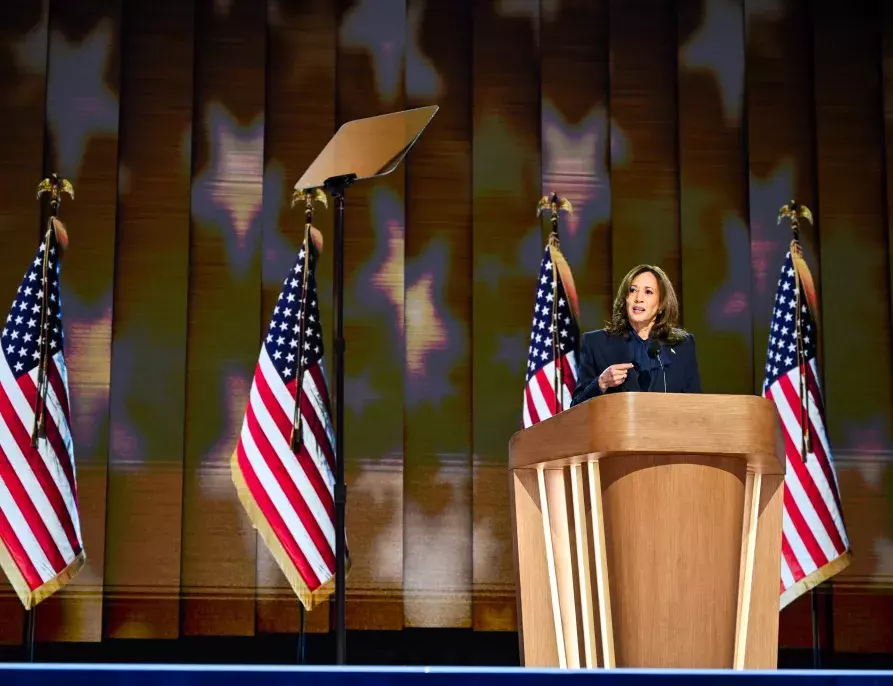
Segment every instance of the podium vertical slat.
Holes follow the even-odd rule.
[[[612,612],[605,539],[603,503],[600,469],[598,461],[589,461],[587,464],[593,537],[593,553],[595,572],[601,642],[602,666],[606,668],[616,667],[614,644]]]
[[[542,517],[543,538],[545,546],[552,611],[559,666],[563,668],[567,667],[567,660],[559,598],[559,593],[552,537],[548,500],[544,471],[541,467],[537,472],[537,479],[540,501],[540,509]]]
[[[579,584],[579,603],[581,614],[585,667],[590,668],[599,666],[596,643],[599,635],[598,626],[595,622],[593,608],[595,600],[593,596],[593,586],[591,574],[589,536],[585,508],[585,494],[581,465],[572,465],[570,469],[573,515],[576,549],[576,556]]]

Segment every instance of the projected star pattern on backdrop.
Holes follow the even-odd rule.
[[[348,322],[379,330],[373,351],[389,350],[403,359],[403,379],[383,378],[375,373],[379,362],[356,343],[350,349],[354,372],[346,379],[348,419],[360,422],[393,383],[406,383],[405,410],[440,406],[463,391],[455,385],[456,371],[468,364],[472,337],[493,341],[479,365],[496,365],[522,389],[526,333],[486,325],[475,328],[452,308],[448,292],[457,279],[452,249],[434,235],[416,257],[406,258],[404,202],[384,188],[372,194],[368,210],[374,233],[374,250],[347,276],[345,312]],[[279,212],[272,218],[262,196],[285,183],[274,156],[264,163],[264,118],[241,123],[222,103],[210,103],[205,119],[210,154],[207,166],[198,170],[193,186],[194,216],[219,228],[226,241],[226,268],[236,273],[245,268],[258,244],[245,240],[260,224],[293,228],[301,223],[297,213]],[[750,178],[749,234],[746,216],[725,212],[720,225],[700,227],[723,256],[715,266],[724,276],[710,284],[700,337],[720,333],[743,339],[752,335],[742,316],[764,305],[787,236],[773,223],[779,196],[788,200],[804,170],[791,158],[795,151],[780,149],[773,168]],[[610,168],[639,153],[624,135],[624,124],[595,102],[573,120],[555,102],[543,101],[542,124],[543,191],[556,190],[574,202],[576,216],[562,220],[563,248],[576,275],[584,281],[594,233],[610,223]],[[101,19],[78,39],[53,31],[47,117],[59,165],[77,181],[93,139],[116,135],[118,95],[107,83],[114,34],[110,23]],[[351,446],[353,498],[370,500],[391,514],[387,526],[394,527],[407,507],[429,533],[442,530],[476,538],[474,566],[484,570],[479,577],[488,588],[510,587],[505,564],[511,549],[505,529],[489,520],[474,521],[474,534],[459,532],[468,483],[450,474],[456,454],[444,452],[439,479],[448,486],[446,499],[428,499],[424,483],[406,490],[394,481],[392,455],[402,449],[370,437],[371,448]],[[405,44],[384,40],[368,17],[373,2],[366,0],[351,5],[338,31],[342,47],[364,53],[382,103],[395,102],[404,69],[407,89],[434,100],[452,85],[426,50],[426,5],[418,2],[409,12],[396,0],[384,12],[389,19],[410,26]],[[843,492],[867,493],[887,507],[871,515],[858,515],[875,562],[863,575],[893,576],[890,474],[891,431],[884,416],[850,416],[840,434],[847,449],[838,464]],[[102,356],[90,331],[111,328],[113,281],[81,286],[92,277],[83,273],[67,285],[63,268],[63,286],[68,288],[73,406],[90,444],[98,445],[107,390],[97,396],[88,379],[108,376],[99,367],[83,373],[83,365],[101,365]],[[727,0],[711,0],[680,50],[680,69],[711,79],[725,127],[741,127],[742,68],[717,47],[736,7]],[[476,115],[475,137],[485,142],[489,158],[476,160],[475,194],[520,202],[527,158],[536,152],[537,141],[518,133],[502,112],[484,110]],[[520,312],[529,306],[529,283],[542,248],[542,234],[532,218],[493,248],[475,250],[474,280],[480,289],[504,295],[508,309]],[[398,584],[402,573],[401,550],[375,546],[375,540],[392,540],[395,532],[369,531],[371,564],[364,583]],[[526,2],[495,2],[496,22],[562,22],[562,3],[545,3],[542,18]],[[13,44],[20,72],[39,70],[40,31],[34,30]],[[207,460],[213,462],[230,449],[225,439],[239,419],[239,407],[223,404],[217,416],[220,440],[211,447]],[[786,17],[782,2],[749,3],[745,22],[782,22]],[[598,328],[608,313],[583,290],[581,294],[582,328]],[[241,368],[220,364],[221,395],[244,395]],[[443,580],[470,574],[449,560],[431,558],[430,574]],[[714,208],[725,208],[726,198],[690,185],[684,192]],[[288,262],[283,241],[267,259]],[[484,442],[503,444],[506,427],[492,426],[496,438]],[[848,463],[846,452],[880,457]],[[227,497],[224,483],[215,485],[213,497]],[[215,5],[221,16],[231,12],[230,2]],[[502,389],[492,397],[509,398],[514,391]],[[756,336],[753,348],[764,349],[767,342]],[[144,438],[136,431],[127,439],[139,444]],[[532,217],[536,198],[525,198]],[[755,277],[753,292],[740,286]],[[363,536],[363,521],[356,520],[357,536]],[[149,464],[154,456],[135,450]],[[770,43],[757,45],[756,50],[772,50]],[[416,583],[414,593],[432,590]]]

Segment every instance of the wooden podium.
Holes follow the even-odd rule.
[[[783,484],[785,465],[784,443],[774,405],[762,397],[694,394],[616,393],[593,399],[515,434],[508,445],[521,654],[524,666],[773,669],[777,664]]]

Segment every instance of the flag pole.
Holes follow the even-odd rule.
[[[790,221],[792,236],[790,247],[794,272],[795,296],[796,300],[795,333],[800,402],[799,407],[801,431],[801,459],[805,464],[812,449],[809,413],[809,396],[807,378],[807,363],[801,323],[802,293],[801,276],[798,263],[803,261],[801,244],[799,238],[799,221],[802,217],[812,225],[812,214],[808,207],[798,204],[794,199],[787,204],[781,207],[778,214],[778,224],[786,217]],[[814,669],[821,669],[821,646],[820,642],[818,596],[817,587],[812,587],[811,593],[812,655]]]
[[[309,282],[311,241],[311,232],[315,203],[318,202],[327,208],[327,198],[321,189],[306,190],[297,188],[292,195],[292,207],[302,200],[305,206],[305,223],[302,248],[304,254],[303,259],[302,287],[301,291],[298,342],[298,354],[296,379],[298,392],[295,397],[300,398],[300,390],[303,386],[303,380],[305,368],[303,354],[306,331],[305,316]],[[290,439],[290,447],[293,452],[297,453],[301,448],[303,436],[300,403],[296,399]]]
[[[37,448],[38,440],[46,437],[46,398],[48,387],[47,367],[49,356],[49,337],[46,333],[49,299],[47,285],[51,250],[57,242],[56,223],[61,205],[63,193],[68,193],[74,200],[74,188],[68,180],[60,178],[57,173],[53,173],[38,184],[37,191],[38,201],[44,193],[50,193],[50,215],[47,226],[42,261],[42,291],[40,318],[40,330],[38,342],[38,365],[37,392],[34,421],[31,438],[31,448]]]
[[[63,198],[66,193],[74,200],[74,188],[70,181],[61,177],[55,172],[37,184],[36,197],[39,202],[45,193],[49,194],[49,216],[45,232],[40,236],[44,246],[41,269],[41,282],[40,325],[38,343],[38,372],[34,419],[31,435],[31,449],[37,449],[39,440],[46,438],[46,399],[48,388],[49,337],[47,333],[47,323],[49,299],[48,285],[51,252],[58,244],[65,248],[66,238],[63,231],[62,241],[58,235],[56,223]],[[36,606],[25,609],[23,644],[28,662],[33,663],[35,658]]]
[[[296,384],[296,398],[290,440],[290,448],[296,454],[300,451],[303,441],[303,428],[300,401],[305,369],[303,354],[306,331],[305,322],[310,270],[311,233],[315,204],[318,202],[327,208],[327,201],[324,191],[318,189],[295,189],[292,198],[292,208],[302,200],[304,204],[305,222],[302,246],[304,257],[300,303]],[[303,665],[305,660],[306,637],[305,632],[306,609],[299,599],[299,629],[297,661],[299,665]]]
[[[550,210],[551,229],[548,241],[552,258],[552,358],[554,362],[553,383],[553,389],[556,401],[555,413],[563,412],[563,358],[561,354],[559,328],[557,324],[559,293],[559,287],[558,268],[553,251],[560,250],[559,227],[559,214],[561,210],[572,213],[573,209],[571,204],[565,197],[560,197],[553,191],[551,195],[543,196],[538,204],[537,211],[538,219],[546,209]]]

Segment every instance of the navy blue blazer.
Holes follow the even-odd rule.
[[[610,335],[602,329],[585,333],[582,337],[576,389],[573,394],[571,407],[603,394],[598,385],[598,378],[605,369],[614,364],[633,362],[629,339],[622,336]],[[673,345],[661,343],[660,359],[663,364],[663,373],[658,369],[653,375],[651,392],[664,392],[664,373],[666,377],[666,393],[701,393],[701,385],[697,363],[694,336],[688,333],[685,339]],[[621,386],[611,387],[606,392],[640,391],[636,369],[630,369],[626,381]]]

